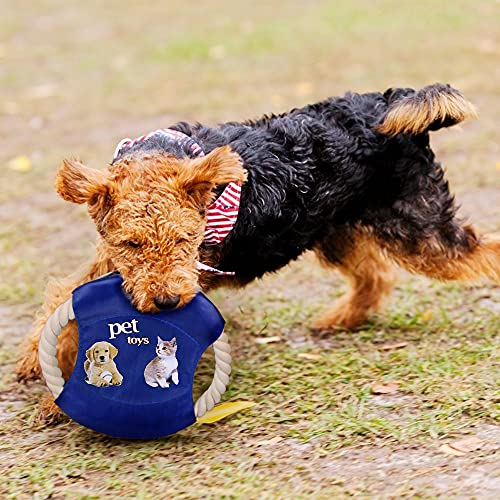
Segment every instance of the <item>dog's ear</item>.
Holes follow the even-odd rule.
[[[118,353],[118,349],[113,345],[108,343],[109,344],[110,356],[111,359],[114,359]]]
[[[207,206],[212,200],[212,190],[215,186],[236,182],[242,183],[246,180],[247,174],[242,165],[242,161],[239,155],[231,150],[230,146],[224,146],[215,149],[207,155],[203,157],[191,160],[190,168],[184,174],[188,177],[183,180],[184,186],[189,196],[191,196],[199,206]]]
[[[109,176],[108,172],[90,168],[75,160],[64,160],[56,175],[55,182],[56,190],[60,197],[67,201],[79,204],[88,203],[88,209],[91,216],[95,217],[100,213],[104,212],[111,206],[114,192],[113,183]]]
[[[94,361],[93,347],[92,347],[86,350],[86,356],[89,361]]]

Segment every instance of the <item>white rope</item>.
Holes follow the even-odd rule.
[[[223,332],[217,341],[214,342],[213,346],[215,357],[215,370],[212,382],[208,389],[200,396],[195,405],[195,414],[198,418],[202,416],[208,411],[212,409],[221,399],[222,394],[225,392],[229,380],[229,376],[231,372],[231,349],[227,334]]]
[[[54,311],[47,321],[41,333],[39,344],[39,360],[43,375],[47,385],[54,398],[58,397],[62,391],[65,383],[56,356],[56,348],[59,335],[68,322],[75,319],[72,303],[72,299],[68,299]],[[215,368],[213,380],[208,389],[200,396],[195,405],[195,417],[200,417],[213,408],[220,400],[227,387],[231,370],[231,349],[227,335],[223,332],[213,345],[215,356]]]
[[[39,344],[39,360],[46,383],[51,393],[56,399],[60,394],[64,386],[64,381],[56,356],[56,348],[59,336],[63,328],[68,324],[69,320],[75,319],[74,312],[72,306],[72,299],[69,299],[58,307],[49,318],[44,327],[41,334]]]

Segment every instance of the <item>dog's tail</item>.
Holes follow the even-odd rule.
[[[383,96],[387,99],[389,107],[376,131],[390,136],[394,136],[400,133],[415,135],[432,130],[437,130],[443,127],[448,127],[459,123],[468,118],[476,118],[477,114],[473,105],[465,99],[461,93],[449,85],[436,83],[425,87],[418,91],[411,89],[388,89]]]

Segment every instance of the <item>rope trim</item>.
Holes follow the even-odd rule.
[[[41,333],[39,344],[39,361],[45,381],[52,394],[56,400],[63,390],[65,382],[56,357],[56,349],[59,335],[68,322],[75,319],[71,297],[56,309],[48,319]],[[215,369],[213,379],[209,387],[199,398],[195,404],[194,409],[197,418],[202,416],[219,402],[228,385],[231,368],[231,349],[227,335],[223,332],[213,345],[215,356]]]

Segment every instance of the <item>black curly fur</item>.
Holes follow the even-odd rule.
[[[219,146],[228,145],[241,156],[249,177],[243,187],[240,212],[236,225],[224,242],[216,247],[202,248],[201,252],[221,269],[235,271],[237,280],[243,284],[267,272],[277,270],[307,250],[328,240],[329,245],[325,252],[332,262],[341,261],[352,228],[360,225],[370,229],[381,244],[409,254],[416,251],[422,241],[438,238],[445,247],[464,249],[475,242],[455,218],[456,208],[441,166],[429,146],[429,136],[427,131],[417,135],[399,134],[390,137],[377,131],[389,108],[400,99],[416,93],[411,89],[390,89],[384,93],[347,94],[343,97],[333,98],[276,116],[265,116],[258,120],[226,123],[214,128],[197,124],[177,123],[173,128],[193,137],[207,153]],[[187,154],[159,136],[147,142],[137,144],[132,151],[157,150],[182,157]],[[434,130],[452,123],[444,120],[430,125]]]

